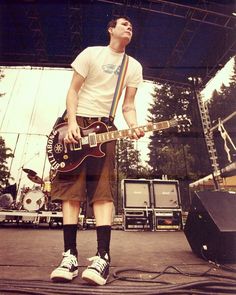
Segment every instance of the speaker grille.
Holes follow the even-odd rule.
[[[125,181],[124,184],[124,207],[127,208],[144,208],[148,207],[149,208],[151,207],[150,194],[150,182],[148,181]]]
[[[179,208],[179,201],[178,186],[178,182],[174,181],[165,182],[157,181],[153,181],[153,182],[154,204],[155,208]]]

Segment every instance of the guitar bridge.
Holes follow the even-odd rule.
[[[94,147],[98,145],[97,144],[96,133],[90,133],[88,136],[89,145],[90,147]]]

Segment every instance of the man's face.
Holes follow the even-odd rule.
[[[127,20],[123,18],[119,18],[121,19],[117,19],[116,27],[112,28],[110,28],[111,32],[110,30],[111,36],[112,36],[116,38],[126,39],[126,40],[128,44],[131,40],[133,32],[132,31],[132,27],[131,23]]]

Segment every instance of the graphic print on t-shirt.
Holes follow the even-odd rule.
[[[102,68],[105,73],[112,74],[114,73],[115,75],[119,75],[120,69],[121,66],[118,66],[118,67],[114,64],[105,64],[107,65],[102,65]]]

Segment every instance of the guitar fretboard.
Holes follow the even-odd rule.
[[[129,129],[119,130],[96,134],[96,137],[97,143],[102,143],[108,141],[124,138],[129,136],[133,134],[135,129],[136,128],[131,128]],[[174,127],[174,123],[171,122],[173,121],[163,121],[161,122],[155,123],[137,127],[140,128],[142,128],[144,132],[158,131],[166,129],[172,126],[173,125]]]

